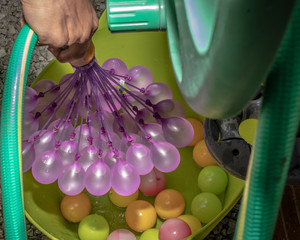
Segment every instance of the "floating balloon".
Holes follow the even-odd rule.
[[[159,171],[155,168],[152,168],[154,169],[149,173],[145,175],[141,176],[140,175],[141,181],[140,186],[139,188],[142,193],[149,196],[155,196],[165,188],[166,184],[166,177],[163,173]]]

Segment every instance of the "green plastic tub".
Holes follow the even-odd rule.
[[[154,80],[166,83],[170,86],[174,94],[174,98],[184,104],[186,111],[188,117],[195,117],[203,122],[203,118],[191,110],[184,101],[177,86],[169,56],[166,32],[144,32],[122,33],[112,33],[108,30],[105,12],[100,19],[99,28],[93,38],[96,50],[96,57],[100,65],[107,59],[112,57],[121,59],[130,67],[137,65],[143,65],[149,68],[152,72]],[[60,212],[60,202],[63,196],[58,187],[57,182],[49,185],[39,184],[33,177],[30,170],[24,174],[24,192],[26,216],[37,228],[51,239],[68,240],[72,240],[79,239],[77,232],[78,224],[74,224],[69,222],[64,219]],[[177,170],[171,173],[167,174],[167,188],[175,189],[181,192],[185,198],[186,204],[185,214],[190,214],[191,201],[200,191],[197,186],[197,177],[201,168],[195,164],[192,158],[192,147],[180,148],[181,162]],[[244,181],[229,175],[229,183],[226,192],[220,196],[224,208],[218,216],[196,233],[187,239],[202,239],[214,228],[239,200],[242,194]],[[110,231],[120,228],[128,228],[123,217],[125,210],[111,204],[107,196],[100,197],[91,197],[93,206],[92,210],[96,213],[102,214],[108,221],[110,225]],[[72,67],[68,64],[62,64],[54,59],[43,71],[36,80],[47,79],[51,79],[58,82],[63,75],[72,72]],[[245,136],[253,134],[246,126],[245,131],[241,134]],[[145,197],[140,195],[139,199],[146,199],[153,203],[154,197]],[[158,219],[156,227],[158,228],[161,224],[161,220]]]

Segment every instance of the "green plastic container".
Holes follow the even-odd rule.
[[[100,65],[107,59],[114,57],[122,59],[129,67],[136,65],[143,65],[147,67],[152,71],[154,80],[166,83],[171,87],[175,99],[183,103],[188,117],[193,117],[203,120],[203,118],[191,110],[184,101],[177,86],[170,60],[166,32],[112,33],[108,30],[106,16],[105,12],[100,20],[99,28],[93,38],[96,50],[96,57]],[[30,170],[24,176],[24,192],[26,216],[37,228],[51,239],[68,240],[72,240],[79,239],[77,232],[78,224],[74,224],[70,223],[63,218],[60,212],[60,202],[63,196],[58,187],[57,182],[49,185],[43,185],[34,180]],[[185,214],[190,214],[190,209],[191,201],[200,191],[197,186],[197,177],[201,168],[196,165],[192,158],[192,147],[180,148],[181,160],[179,168],[174,172],[167,174],[167,188],[172,188],[181,192],[185,198],[186,204]],[[224,207],[222,211],[217,217],[188,239],[203,239],[233,207],[242,195],[244,181],[229,175],[229,183],[226,192],[220,196]],[[121,209],[111,204],[107,196],[92,199],[93,210],[103,215],[109,222],[111,231],[118,228],[126,227],[125,220],[120,215],[124,214],[125,209]],[[62,64],[55,60],[47,66],[39,76],[36,81],[43,79],[51,79],[57,81],[65,74],[72,72],[72,67],[68,64]],[[241,134],[245,136],[253,134],[250,127],[244,127],[245,131]],[[154,198],[140,197],[153,202]],[[161,221],[158,220],[156,228],[161,225]]]

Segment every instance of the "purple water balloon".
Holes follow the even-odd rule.
[[[177,148],[173,145],[167,142],[161,141],[152,141],[152,145],[150,150],[151,152],[151,157],[154,165],[159,171],[164,172],[171,172],[175,170],[178,166],[180,162],[180,154]]]
[[[152,104],[156,104],[161,101],[167,99],[172,99],[173,97],[172,91],[171,90],[169,86],[163,83],[159,82],[157,82],[150,84],[146,89],[145,93],[145,97],[150,100]]]
[[[93,195],[97,196],[101,196],[105,194],[110,190],[111,186],[111,181],[110,168],[100,159],[94,163],[87,169],[84,180],[85,186],[88,192]]]
[[[37,93],[48,91],[48,90],[53,89],[58,86],[54,81],[48,79],[45,79],[38,81],[33,87]]]
[[[110,128],[108,129],[113,129],[112,127],[114,119],[114,117],[112,113],[111,112],[103,111],[104,112],[100,113],[100,117],[101,115],[104,121],[105,119],[105,123],[107,123],[107,125],[104,125],[104,127],[105,129]],[[99,123],[101,128],[102,127],[101,120],[99,117],[99,113],[96,111],[91,114],[92,122],[91,120],[91,125],[97,132],[99,128]]]
[[[56,135],[56,139],[62,141],[60,142],[68,140],[70,137],[71,132],[72,134],[73,128],[72,124],[67,121],[59,119],[58,119],[54,121],[49,125],[48,130],[53,130],[53,132],[55,127],[57,130]]]
[[[134,234],[128,230],[126,229],[118,229],[114,231],[108,236],[107,240],[136,240],[136,238]]]
[[[131,142],[128,140],[130,139],[135,143],[139,143],[144,144],[144,140],[138,135],[133,133],[129,133],[129,134],[126,135],[128,136],[123,135],[121,140],[120,147],[119,149],[123,152],[125,153],[130,146],[131,146]]]
[[[54,150],[50,150],[45,152],[44,152],[39,156],[37,156],[32,166],[32,173],[34,178],[39,182],[43,184],[49,184],[55,181],[56,181],[62,170],[61,158],[60,157],[58,153]]]
[[[117,58],[109,58],[111,59],[107,59],[102,65],[102,67],[103,69],[111,71],[113,73],[120,75],[125,75],[127,71],[127,67],[125,63],[121,60]]]
[[[162,119],[162,128],[164,135],[165,139],[170,143],[176,146],[177,147],[184,147],[188,145],[192,140],[194,136],[194,130],[190,122],[183,118],[179,117],[171,117],[166,119]]]
[[[23,173],[28,171],[32,166],[33,163],[35,159],[35,154],[33,142],[22,142],[22,169]]]
[[[112,187],[117,194],[124,196],[128,196],[136,192],[137,191],[140,184],[140,177],[136,169],[129,163],[120,159],[119,159],[115,165],[114,166],[111,173],[111,179]]]
[[[55,145],[56,139],[55,133],[52,131],[46,130],[44,131],[38,131],[37,134],[33,134],[36,135],[40,135],[40,137],[35,141],[34,146],[36,157],[49,150],[50,150],[54,149]]]
[[[51,117],[52,122],[53,121],[56,119],[55,108],[53,108],[50,104],[50,106],[47,104],[40,104],[35,108],[34,113],[36,114],[38,112],[42,114],[37,118],[39,122],[39,129],[42,129],[44,126],[48,121]]]
[[[96,147],[92,146],[87,146],[81,151],[80,152],[80,157],[78,161],[81,165],[84,170],[86,171],[90,165],[97,161],[98,157],[98,151]]]
[[[110,104],[107,104],[107,101],[103,95],[104,94],[98,94],[99,99],[99,103],[101,103],[102,109],[108,112],[112,112],[113,111],[115,110]],[[113,93],[111,91],[107,91],[106,94],[107,98],[111,98],[111,99],[113,102],[116,109],[117,110],[118,110],[122,107],[121,106],[119,102],[115,97]],[[110,107],[108,106],[111,106],[112,110],[112,111],[111,111]]]
[[[118,158],[123,159],[125,159],[126,156],[124,152],[120,151],[114,152],[117,150],[113,149],[110,149],[106,154],[103,160],[105,164],[106,163],[110,169],[112,169],[118,160]]]
[[[64,194],[72,196],[76,195],[82,192],[84,188],[84,180],[85,172],[81,166],[78,162],[73,162],[64,168],[62,172],[58,178],[58,185],[60,189]]]
[[[87,124],[83,124],[76,127],[75,131],[76,137],[75,135],[74,141],[77,142],[79,141],[80,129],[81,127],[81,133],[79,147],[79,151],[80,151],[84,148],[90,145],[88,139],[89,135],[90,137],[89,126]],[[97,133],[93,127],[91,126],[91,136],[95,142],[96,139],[98,134]],[[96,142],[95,143],[96,145]]]
[[[38,130],[39,126],[39,122],[36,118],[35,120],[34,114],[25,112],[23,114],[22,134],[22,139],[25,140],[29,139],[31,135],[35,133]]]
[[[128,70],[127,74],[129,78],[130,79],[126,81],[129,83],[136,86],[138,88],[145,88],[150,84],[153,82],[153,77],[151,72],[147,67],[139,65],[135,66],[134,66]],[[127,87],[131,90],[135,90],[136,92],[136,89],[131,86],[127,85]]]
[[[139,174],[140,175],[144,175],[150,173],[153,168],[153,163],[151,158],[150,149],[146,146],[142,144],[136,143],[129,147],[126,154],[126,158],[127,162],[131,163],[135,169],[136,169]]]
[[[157,123],[157,120],[153,117],[153,113],[146,108],[143,108],[139,110],[136,115],[136,119],[138,122],[141,118],[145,123]]]
[[[77,146],[75,142],[71,140],[67,140],[67,141],[62,142],[58,150],[58,154],[60,155],[62,162],[62,164],[63,168],[70,164],[74,161],[76,152]]]
[[[173,99],[168,99],[161,101],[154,105],[153,106],[154,111],[159,113],[160,116],[164,118],[172,117],[176,116],[184,118],[186,117],[186,113],[185,109],[181,103]]]
[[[26,87],[25,90],[24,103],[23,112],[29,112],[33,111],[36,107],[38,103],[37,93],[34,89],[30,87]]]
[[[165,139],[163,135],[162,126],[160,124],[156,123],[147,123],[142,127],[145,131],[145,132],[151,136],[153,140],[158,141],[165,141]],[[141,136],[145,137],[145,136],[143,132],[141,132]]]
[[[133,90],[130,92],[135,94],[134,95],[139,97],[143,99],[142,100],[138,99],[141,101],[136,100],[133,96],[128,93],[124,93],[123,96],[123,97],[130,105],[135,106],[139,109],[145,108],[143,107],[145,106],[141,103],[144,103],[146,99],[144,94],[140,93],[141,92],[137,92]]]
[[[121,121],[125,126],[126,130],[130,133],[138,133],[138,127],[136,123],[130,116],[128,113],[122,113],[120,114],[120,118],[119,120],[115,119],[113,124],[113,128],[116,133],[120,136],[122,136],[122,134],[119,130]],[[122,124],[121,126],[123,126]]]

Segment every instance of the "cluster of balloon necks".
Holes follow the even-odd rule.
[[[109,59],[100,67],[94,58],[88,65],[75,69],[74,73],[65,75],[57,86],[53,81],[45,79],[38,82],[33,88],[27,87],[25,94],[23,120],[23,173],[32,168],[32,174],[37,181],[44,184],[50,184],[58,179],[58,185],[62,192],[68,195],[76,195],[86,188],[89,193],[99,196],[108,192],[111,187],[120,195],[131,195],[140,187],[140,176],[153,173],[153,171],[170,172],[175,170],[180,162],[180,155],[177,147],[183,147],[189,144],[193,137],[193,129],[191,125],[185,118],[185,110],[181,104],[173,99],[171,90],[165,83],[153,82],[152,72],[144,66],[134,66],[128,70],[124,62],[115,58]]]

